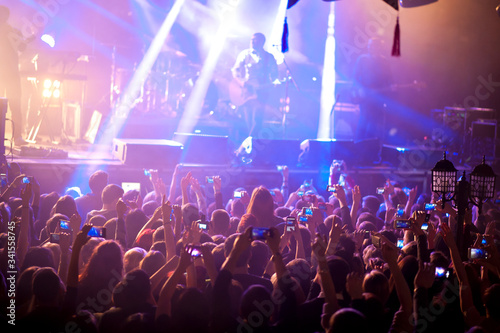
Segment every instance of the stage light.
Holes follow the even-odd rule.
[[[45,89],[50,89],[50,88],[52,85],[52,81],[50,79],[46,79],[45,81],[44,79],[44,83],[43,85]]]
[[[54,37],[48,34],[43,34],[40,39],[52,48],[54,48],[55,44],[55,40]]]
[[[52,94],[54,98],[59,98],[60,96],[60,91],[59,89],[55,89],[53,92],[53,94]]]
[[[57,80],[56,79],[53,83],[54,87],[58,89],[60,88],[61,82]]]
[[[325,43],[324,65],[323,67],[321,87],[319,124],[317,138],[320,139],[335,138],[333,132],[331,135],[331,128],[334,128],[334,124],[331,124],[331,111],[335,103],[335,98],[336,94],[335,89],[336,72],[335,65],[335,37],[334,33],[335,19],[335,3],[330,3],[330,12],[328,18],[327,37]]]
[[[51,91],[48,89],[44,89],[43,92],[43,97],[48,98],[50,98],[52,95]]]

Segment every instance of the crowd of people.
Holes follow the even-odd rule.
[[[19,171],[4,186],[0,206],[0,273],[0,300],[3,326],[8,332],[17,329],[28,332],[402,332],[500,332],[500,211],[493,201],[484,203],[481,212],[471,206],[466,215],[463,229],[457,227],[457,212],[449,202],[442,203],[437,197],[413,187],[407,195],[401,185],[388,179],[374,196],[360,193],[375,193],[375,189],[362,189],[362,183],[351,186],[331,185],[330,197],[322,197],[309,181],[295,190],[288,190],[289,169],[284,166],[282,188],[269,189],[261,185],[251,191],[239,187],[231,198],[222,198],[222,178],[215,176],[202,182],[180,168],[175,169],[168,187],[154,170],[150,179],[154,190],[144,196],[136,190],[124,191],[120,186],[108,183],[108,173],[98,170],[89,179],[90,194],[43,193],[36,179]],[[464,248],[469,249],[473,259],[463,258]],[[214,203],[207,200],[209,190],[214,192]],[[463,233],[460,242],[456,243],[457,233]]]

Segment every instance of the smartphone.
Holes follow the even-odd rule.
[[[308,187],[312,186],[312,179],[309,181],[305,180],[303,183],[304,187]]]
[[[192,244],[187,244],[185,250],[193,257],[201,257],[202,255],[202,253],[200,247]]]
[[[235,198],[241,198],[242,196],[242,195],[241,191],[234,191],[233,196]]]
[[[151,177],[151,173],[150,170],[146,169],[144,169],[144,175],[148,177]]]
[[[483,245],[487,245],[487,241],[485,237],[484,239],[484,236],[480,236],[482,237],[481,244]]]
[[[60,220],[60,229],[63,230],[69,230],[67,231],[71,230],[69,223],[69,221],[64,220]]]
[[[308,216],[312,216],[313,214],[312,209],[309,207],[303,207],[302,210],[302,214]]]
[[[428,203],[426,203],[425,206],[425,211],[434,211],[436,207],[436,204]]]
[[[106,228],[102,227],[97,227],[95,226],[91,228],[88,233],[88,236],[93,237],[98,237],[105,238],[106,236]]]
[[[394,227],[397,229],[409,229],[411,224],[411,221],[407,219],[396,219],[394,223]]]
[[[0,177],[1,187],[4,187],[8,185],[8,179],[6,174],[2,173],[1,175],[0,173]]]
[[[326,211],[326,203],[322,202],[319,202],[318,204],[318,208],[323,211]]]
[[[381,195],[383,194],[385,190],[384,187],[377,187],[376,189],[376,193],[380,195]]]
[[[427,231],[428,229],[428,223],[423,223],[421,227],[421,230]]]
[[[24,177],[23,178],[22,183],[27,184],[29,184],[31,182],[30,177],[26,177],[28,176]]]
[[[214,177],[212,176],[206,176],[206,182],[210,184],[213,184],[214,182]]]
[[[328,185],[326,190],[329,192],[336,193],[336,189],[334,185]]]
[[[400,205],[398,205],[397,208],[396,217],[402,217],[404,214],[404,206]]]
[[[372,244],[377,248],[381,248],[381,238],[379,236],[373,235],[371,236]]]
[[[253,228],[252,231],[252,240],[264,240],[266,239],[266,235],[269,235],[270,231],[270,229],[268,228]]]
[[[295,217],[291,216],[288,216],[286,219],[286,231],[289,232],[294,232],[296,230],[295,227],[295,221],[296,221]]]
[[[51,233],[50,236],[49,242],[52,243],[59,243],[60,241],[60,234],[55,233]]]
[[[273,190],[268,191],[270,192],[271,196],[275,196],[276,194],[277,193]]]
[[[203,221],[199,220],[198,223],[199,230],[200,229],[205,231],[209,229],[208,223],[207,223]]]
[[[404,239],[400,238],[398,238],[397,241],[397,247],[401,249],[402,247],[403,249],[404,243]]]
[[[468,258],[471,259],[488,259],[489,254],[488,253],[485,249],[477,248],[469,248],[468,251]]]
[[[435,277],[438,278],[449,278],[451,274],[451,272],[449,269],[441,267],[436,267],[435,270]]]
[[[125,193],[126,192],[133,190],[137,190],[140,193],[141,184],[138,182],[122,182],[122,187]]]
[[[304,194],[304,192],[302,191],[298,191],[297,194],[299,196],[303,196]]]
[[[308,223],[308,217],[304,215],[301,215],[299,218],[299,222],[306,223]]]

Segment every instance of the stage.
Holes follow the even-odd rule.
[[[8,163],[18,163],[24,174],[35,177],[40,184],[43,194],[55,191],[61,194],[69,187],[79,186],[84,194],[89,191],[87,183],[91,174],[98,169],[107,171],[109,175],[109,182],[121,185],[124,182],[140,182],[143,196],[153,188],[144,173],[144,168],[153,168],[158,170],[160,176],[168,187],[170,183],[175,163],[169,163],[164,166],[158,165],[149,166],[140,164],[123,162],[113,154],[113,146],[107,146],[85,143],[65,145],[57,145],[42,142],[21,148],[16,147],[12,150],[6,146],[6,155]],[[432,156],[422,151],[405,155],[383,146],[383,156],[393,161],[378,161],[369,165],[347,164],[347,173],[360,187],[363,195],[375,194],[375,188],[383,185],[386,179],[396,181],[407,187],[418,186],[420,190],[429,188],[430,170],[429,165],[440,160],[440,152],[432,152]],[[282,177],[275,164],[258,159],[249,163],[232,153],[223,164],[193,163],[192,159],[187,158],[188,162],[180,164],[180,176],[185,175],[189,170],[203,185],[205,177],[218,175],[222,177],[224,198],[230,198],[234,189],[242,186],[249,191],[260,185],[272,188],[281,186]],[[325,189],[328,181],[330,163],[314,160],[299,161],[298,155],[296,163],[289,163],[289,190],[294,191],[305,181],[311,181],[321,195],[328,195]],[[435,162],[429,161],[415,169],[410,163],[418,162],[423,156],[437,158]],[[213,196],[212,191],[206,190],[209,199]],[[283,144],[279,140],[271,144]]]

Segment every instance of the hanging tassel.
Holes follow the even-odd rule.
[[[281,51],[282,53],[286,53],[289,49],[288,44],[288,28],[287,19],[285,16],[282,39],[281,44]]]
[[[401,55],[400,48],[401,48],[400,41],[400,32],[399,17],[398,15],[396,25],[395,27],[393,45],[392,52],[392,56],[397,57],[398,57]]]

